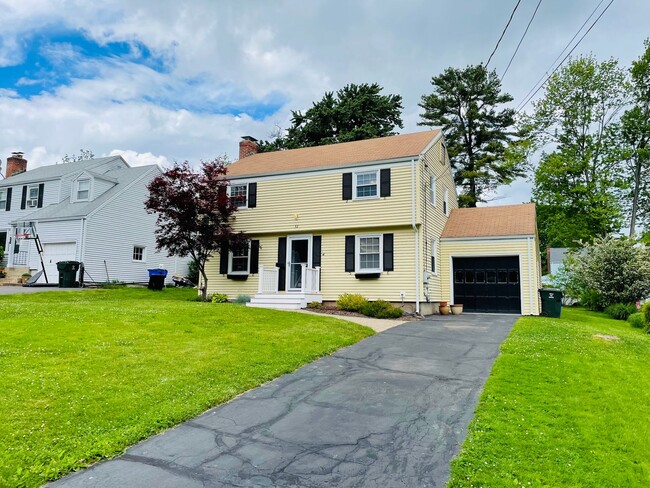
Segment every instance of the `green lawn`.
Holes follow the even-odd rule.
[[[520,319],[502,348],[486,386],[460,455],[453,463],[449,487],[650,487],[650,336],[624,322],[608,319],[602,314],[576,309],[564,309],[562,319],[530,317]],[[621,340],[609,342],[594,338],[594,334],[617,335]]]
[[[98,460],[119,454],[128,446],[308,362],[372,334],[370,329],[333,318],[249,308],[239,305],[194,302],[196,291],[171,289],[156,293],[145,289],[117,289],[76,292],[50,292],[31,295],[0,296],[0,486],[36,486]]]

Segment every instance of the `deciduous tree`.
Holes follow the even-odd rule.
[[[225,177],[227,160],[223,157],[206,162],[202,162],[200,172],[195,172],[187,162],[177,163],[148,184],[149,196],[144,205],[148,212],[157,214],[157,227],[155,233],[157,249],[166,250],[168,254],[184,257],[189,256],[194,259],[202,279],[202,299],[206,301],[208,279],[206,272],[206,262],[215,253],[219,253],[224,246],[230,249],[237,249],[248,245],[248,237],[242,232],[235,232],[231,225],[232,216],[237,209],[226,193],[228,181]]]
[[[396,127],[403,127],[401,116],[402,104],[402,96],[393,94],[381,95],[382,88],[378,83],[368,84],[364,83],[360,85],[350,84],[335,92],[327,92],[324,97],[304,113],[292,110],[292,124],[284,136],[280,136],[271,141],[261,141],[260,151],[271,151],[283,149],[291,149],[367,139],[394,135]]]
[[[463,190],[459,198],[459,205],[466,207],[475,207],[477,203],[486,200],[486,194],[500,185],[511,183],[514,178],[524,175],[523,165],[517,158],[508,158],[508,149],[517,138],[513,130],[515,113],[513,109],[499,107],[513,99],[509,94],[501,92],[501,83],[495,71],[489,72],[482,64],[461,69],[449,68],[431,80],[434,90],[432,94],[423,96],[419,106],[423,108],[422,121],[418,125],[441,126],[445,134],[448,154],[453,168],[455,181]]]

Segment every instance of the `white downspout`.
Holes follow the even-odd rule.
[[[412,227],[414,231],[415,243],[415,266],[416,270],[415,275],[415,287],[416,293],[415,302],[416,306],[415,311],[418,315],[420,312],[420,273],[419,250],[419,233],[416,224],[416,203],[415,180],[415,159],[412,159],[411,164],[412,188]]]
[[[534,315],[535,311],[535,307],[533,305],[533,301],[534,297],[533,293],[532,270],[532,259],[531,242],[531,238],[529,237],[527,238],[528,250],[528,271],[529,293],[529,299],[530,315]]]

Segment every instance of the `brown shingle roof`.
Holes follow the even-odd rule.
[[[323,167],[340,166],[358,163],[413,157],[417,157],[438,134],[440,130],[430,130],[421,132],[343,143],[290,150],[261,153],[243,158],[228,167],[228,177],[234,177],[311,169]]]
[[[453,209],[440,238],[492,237],[501,236],[536,235],[536,218],[535,203],[526,204],[471,208]]]

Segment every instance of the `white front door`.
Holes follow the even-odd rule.
[[[302,291],[302,265],[304,264],[310,268],[312,264],[312,240],[311,236],[289,236],[287,240],[287,261],[286,270],[287,274],[286,281],[288,285],[286,291]]]
[[[76,260],[76,242],[63,242],[59,243],[43,243],[43,261],[47,278],[49,283],[58,283],[58,275],[57,262],[64,261],[72,261]],[[38,283],[45,283],[45,277],[41,276]]]

